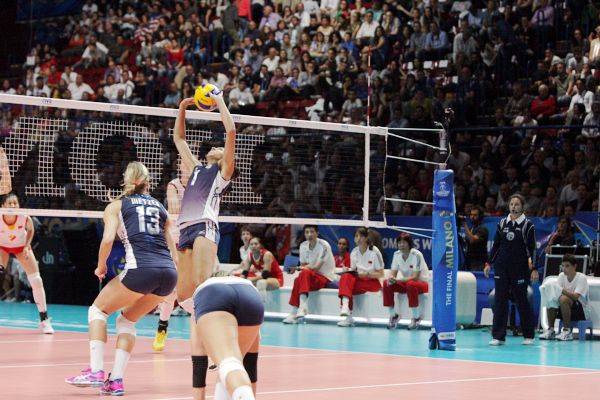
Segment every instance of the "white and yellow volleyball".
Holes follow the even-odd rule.
[[[202,111],[211,111],[215,109],[217,105],[214,99],[210,97],[209,93],[218,88],[214,85],[210,84],[206,84],[197,87],[194,94],[194,102],[197,108]]]

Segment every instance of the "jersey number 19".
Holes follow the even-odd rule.
[[[146,232],[152,235],[157,235],[160,233],[159,214],[159,210],[157,207],[153,207],[137,206],[136,209],[138,215],[139,229],[140,233],[144,233]],[[149,216],[149,221],[146,221],[146,216]]]

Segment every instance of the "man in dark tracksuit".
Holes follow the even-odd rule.
[[[488,344],[497,346],[505,343],[509,296],[511,292],[518,307],[524,339],[523,344],[528,345],[533,343],[535,324],[533,312],[527,298],[527,290],[530,280],[536,281],[540,278],[534,266],[536,246],[534,225],[523,215],[524,198],[517,194],[512,196],[509,201],[509,216],[501,220],[498,225],[489,261],[494,265],[495,277],[495,299],[492,334],[493,339]],[[488,263],[483,271],[487,277],[491,268]]]

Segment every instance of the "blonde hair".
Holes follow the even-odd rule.
[[[123,175],[124,181],[122,194],[117,199],[134,194],[143,193],[148,185],[149,173],[145,165],[140,162],[135,161],[129,163]]]

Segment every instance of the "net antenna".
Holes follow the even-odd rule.
[[[452,109],[446,108],[444,111],[444,122],[434,122],[435,128],[431,129],[421,128],[388,128],[388,133],[386,136],[386,154],[384,170],[387,170],[388,160],[396,160],[408,163],[416,163],[426,165],[432,165],[437,169],[445,169],[450,155],[448,135],[448,128],[454,114]],[[396,197],[392,197],[386,193],[385,176],[384,171],[384,203],[382,212],[383,218],[387,228],[401,232],[408,233],[415,236],[432,239],[432,229],[403,226],[394,225],[388,218],[385,202],[416,204],[433,208],[434,202]],[[408,154],[402,155],[389,154],[394,152],[398,149],[390,149],[389,138],[396,138],[410,144],[414,148],[421,147],[434,150],[434,156],[430,159],[423,159],[408,156]],[[432,140],[431,135],[437,136],[438,142],[438,146],[430,143]]]

